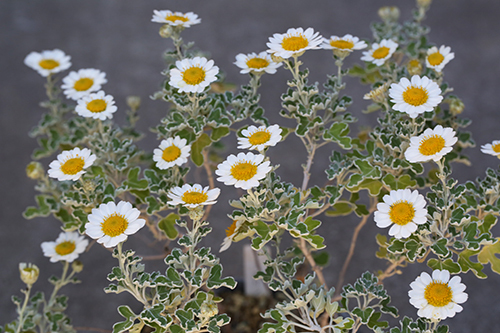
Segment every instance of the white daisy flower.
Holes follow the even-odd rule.
[[[52,178],[56,178],[60,181],[71,180],[76,181],[86,172],[85,170],[93,164],[96,158],[96,155],[92,154],[90,150],[86,148],[81,149],[77,147],[71,150],[64,151],[58,155],[56,160],[52,161],[49,165],[48,175]]]
[[[107,83],[106,74],[96,69],[81,69],[77,72],[71,71],[69,75],[63,78],[63,83],[61,87],[64,91],[65,97],[75,100],[77,100],[93,92],[101,90],[101,85]]]
[[[425,162],[430,160],[439,161],[441,158],[452,150],[452,146],[457,142],[457,138],[453,129],[448,127],[444,128],[440,125],[438,125],[433,129],[426,129],[423,134],[410,138],[410,146],[405,152],[405,157],[410,163]]]
[[[387,39],[383,39],[380,43],[373,43],[371,49],[367,51],[364,51],[361,60],[373,63],[378,66],[382,66],[392,55],[396,50],[398,46],[396,42]]]
[[[286,59],[296,55],[300,55],[305,51],[311,49],[318,49],[322,41],[323,37],[318,32],[314,32],[313,28],[307,28],[304,32],[303,28],[289,28],[285,34],[275,34],[269,38],[269,42],[266,44],[270,49],[266,51],[274,55],[274,56]]]
[[[454,58],[454,53],[450,52],[451,48],[443,45],[439,49],[435,46],[434,46],[427,50],[426,62],[426,66],[433,69],[437,72],[441,72],[445,65]]]
[[[417,75],[413,75],[410,82],[407,78],[403,78],[397,83],[392,83],[389,90],[389,95],[392,99],[390,101],[396,104],[392,107],[394,110],[408,113],[411,118],[416,118],[418,115],[427,111],[431,111],[442,101],[441,90],[437,83],[425,76],[421,77]]]
[[[163,23],[168,24],[172,26],[181,26],[187,28],[192,25],[200,23],[201,21],[197,14],[192,13],[194,12],[183,13],[179,12],[173,12],[169,10],[155,10],[152,18],[152,22]]]
[[[97,240],[97,242],[108,248],[114,247],[119,243],[123,242],[131,235],[135,233],[144,226],[146,221],[143,219],[138,218],[140,214],[140,211],[132,206],[129,202],[121,201],[117,205],[113,202],[103,203],[97,208],[92,209],[92,213],[88,215],[88,222],[86,225],[86,234],[92,238]]]
[[[77,259],[80,254],[84,252],[89,242],[85,237],[76,232],[61,232],[56,240],[51,242],[43,242],[41,245],[42,251],[43,249],[44,256],[49,257],[51,262],[55,262],[62,261],[72,262]]]
[[[179,92],[189,92],[200,93],[213,82],[217,80],[216,76],[220,69],[216,66],[214,66],[214,60],[208,60],[203,57],[196,57],[191,59],[184,59],[180,61],[176,61],[176,68],[173,68],[170,72],[170,79],[169,84],[174,87],[179,89]]]
[[[497,157],[500,158],[500,141],[496,140],[491,143],[492,144],[489,143],[481,146],[481,150],[483,153],[492,155]]]
[[[358,37],[353,36],[349,34],[347,34],[342,37],[332,36],[328,39],[324,38],[321,47],[324,49],[340,50],[341,51],[351,52],[354,50],[358,50],[363,49],[367,47],[367,45],[364,41],[360,41]]]
[[[154,152],[153,159],[156,163],[156,166],[160,169],[164,170],[174,166],[175,165],[179,166],[187,162],[187,160],[190,155],[191,146],[185,144],[187,143],[186,139],[182,139],[178,136],[175,137],[163,140],[160,144],[159,148],[154,149],[153,154]]]
[[[98,119],[103,120],[110,119],[114,116],[112,114],[117,111],[117,107],[113,104],[115,104],[113,96],[107,95],[102,90],[83,97],[77,101],[77,105],[75,109],[78,115],[89,118]]]
[[[237,219],[232,221],[234,222],[226,229],[225,234],[226,232],[226,236],[223,241],[223,242],[219,251],[222,252],[228,249],[234,240],[237,235],[237,232],[240,227],[245,221],[244,219]]]
[[[24,62],[27,66],[37,71],[41,76],[46,77],[52,74],[60,72],[68,69],[71,65],[70,61],[71,57],[67,55],[62,51],[58,49],[52,50],[45,50],[40,53],[36,52],[32,52],[25,57]]]
[[[173,201],[169,201],[168,204],[173,205],[180,205],[184,206],[188,208],[193,208],[197,207],[201,205],[212,205],[216,203],[216,200],[220,193],[220,188],[215,188],[210,190],[208,186],[204,188],[199,184],[195,184],[192,186],[188,184],[185,184],[181,187],[175,187],[166,195]]]
[[[258,54],[254,53],[246,54],[238,54],[234,63],[237,67],[241,68],[240,74],[245,74],[251,72],[258,73],[265,72],[269,74],[274,74],[277,70],[283,63],[277,63],[272,60],[269,54],[265,51]]]
[[[424,272],[410,284],[411,289],[408,294],[410,298],[409,302],[418,309],[417,316],[435,320],[443,320],[449,317],[453,317],[457,313],[463,310],[462,306],[458,305],[465,302],[469,296],[463,291],[467,288],[461,281],[460,276],[455,276],[450,279],[450,273],[446,270],[434,270],[431,277],[428,273]]]
[[[259,180],[264,178],[272,168],[269,161],[263,162],[265,156],[260,154],[256,155],[250,152],[248,154],[240,153],[236,156],[232,154],[228,156],[226,160],[220,164],[215,172],[220,177],[216,179],[226,185],[233,185],[237,188],[241,188],[245,190],[255,187],[259,185]]]
[[[427,215],[426,203],[424,197],[415,190],[413,192],[409,189],[392,190],[391,192],[383,197],[383,202],[377,203],[377,210],[374,214],[374,220],[379,228],[385,228],[392,225],[388,233],[398,239],[410,237],[409,236],[417,230],[417,226],[427,222],[426,213]]]
[[[258,127],[251,125],[246,129],[242,130],[241,134],[245,137],[238,138],[238,148],[241,149],[258,150],[259,152],[263,151],[266,147],[270,146],[274,146],[282,139],[281,135],[280,135],[282,131],[279,125],[274,125],[267,127],[265,125]]]

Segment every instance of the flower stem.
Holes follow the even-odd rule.
[[[32,285],[27,285],[27,289],[24,291],[22,292],[25,294],[25,298],[22,306],[20,310],[19,311],[19,320],[16,332],[17,333],[21,332],[21,330],[23,326],[24,318],[24,314],[29,298],[31,290]]]

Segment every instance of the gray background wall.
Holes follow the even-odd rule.
[[[275,33],[282,33],[291,27],[312,27],[326,37],[348,33],[364,38],[371,38],[369,23],[377,19],[376,9],[384,5],[400,5],[403,20],[409,17],[414,1],[378,0],[287,1],[283,0],[142,1],[124,0],[23,1],[1,0],[0,5],[0,144],[0,197],[0,248],[0,324],[5,324],[15,317],[14,307],[9,297],[23,287],[18,277],[17,264],[21,261],[36,263],[42,270],[40,281],[35,286],[49,291],[46,278],[61,271],[60,264],[51,264],[42,254],[39,243],[56,239],[59,232],[59,223],[51,219],[24,220],[21,215],[26,206],[33,204],[34,183],[25,177],[24,168],[30,161],[29,155],[36,145],[26,134],[39,120],[41,113],[38,102],[44,99],[43,78],[22,63],[24,58],[31,51],[59,48],[72,56],[73,68],[99,68],[107,73],[106,92],[114,95],[120,112],[126,109],[125,96],[138,94],[143,99],[139,128],[145,132],[163,116],[168,108],[164,102],[148,100],[148,96],[157,90],[163,78],[159,73],[163,68],[161,53],[172,45],[157,35],[159,24],[150,22],[154,8],[196,12],[202,19],[202,25],[194,26],[183,33],[185,40],[193,40],[200,49],[209,51],[216,64],[227,73],[227,80],[239,85],[247,80],[232,63],[236,54],[265,50],[268,37]],[[498,139],[498,90],[500,86],[500,20],[500,2],[492,0],[435,0],[426,22],[431,27],[430,40],[436,44],[451,46],[456,58],[445,68],[446,79],[465,103],[466,109],[463,115],[473,120],[470,130],[479,145]],[[108,252],[95,245],[90,252],[80,258],[87,267],[81,275],[82,283],[79,287],[69,287],[62,291],[70,296],[69,313],[75,325],[110,329],[112,324],[120,319],[115,307],[126,302],[135,303],[128,295],[105,295],[102,289],[106,284],[105,275],[115,263]],[[469,273],[463,276],[469,296],[462,313],[446,321],[454,332],[473,332],[498,328],[497,319],[500,314],[499,278],[487,268],[492,278],[481,282]],[[330,250],[335,249],[335,254],[325,272],[330,285],[334,285],[347,250],[355,220],[325,220],[320,233],[326,236]],[[362,231],[359,250],[354,257],[346,282],[351,282],[365,270],[384,269],[384,263],[374,257],[376,226],[370,222]],[[416,317],[416,310],[409,305],[406,294],[410,283],[426,267],[414,265],[403,270],[403,275],[388,279],[386,285],[402,314]],[[299,183],[303,153],[299,151],[296,159],[289,159],[291,148],[300,141],[291,138],[270,152],[272,162],[281,164],[279,172],[285,180]],[[285,90],[288,73],[283,70],[274,76],[264,76],[261,91],[268,118],[279,122],[279,94]],[[498,159],[482,154],[477,147],[467,151],[474,162],[474,167],[456,166],[456,176],[463,180],[483,175],[486,167],[498,168]],[[311,81],[323,81],[325,72],[335,71],[330,52],[316,51],[305,54],[304,59],[311,72]],[[361,121],[352,128],[373,123],[374,117],[361,114],[364,103],[360,99],[369,89],[351,78],[347,92],[357,100],[350,109]],[[241,244],[234,244],[230,251],[220,254],[226,273],[241,278]],[[213,216],[214,231],[208,244],[217,250],[230,221],[222,213]],[[149,240],[145,230],[126,243],[126,247],[141,247],[141,254],[149,255],[158,252],[159,244],[142,245]],[[323,170],[330,152],[326,148],[318,153],[317,176],[312,181],[319,184],[324,182]],[[217,209],[228,211],[226,200],[237,196],[235,191],[220,184],[224,194]],[[151,133],[140,144],[142,148],[152,150],[158,143]],[[162,261],[147,261],[147,270],[164,270]],[[359,62],[359,51],[349,61]],[[117,122],[123,122],[123,117],[117,116]]]

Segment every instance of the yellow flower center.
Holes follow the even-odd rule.
[[[122,215],[116,213],[112,213],[114,214],[108,216],[101,224],[101,229],[105,235],[107,235],[111,237],[115,237],[124,233],[128,226],[128,222],[126,218]]]
[[[32,267],[25,267],[27,268],[23,268],[23,272],[25,272],[29,274],[33,274],[37,272],[37,269],[36,269]],[[57,250],[56,251],[57,253]]]
[[[77,91],[86,91],[91,88],[94,83],[94,80],[90,78],[81,78],[74,83],[74,89]]]
[[[192,85],[196,85],[204,81],[206,75],[204,70],[202,68],[198,67],[192,67],[182,72],[183,79],[187,84]]]
[[[162,157],[165,161],[169,162],[173,162],[174,161],[181,156],[181,151],[177,146],[173,145],[168,147],[163,150]]]
[[[298,35],[300,36],[290,36],[284,37],[281,45],[284,50],[289,51],[297,51],[306,47],[309,45],[307,38],[302,35]]]
[[[492,145],[492,148],[495,153],[500,153],[500,143],[496,143],[498,144]]]
[[[256,175],[257,173],[257,167],[254,163],[248,162],[243,161],[236,164],[231,167],[231,175],[237,180],[241,180],[246,181],[250,179]]]
[[[83,170],[83,169],[85,162],[83,158],[81,157],[76,157],[66,160],[61,166],[61,170],[64,174],[69,175],[74,175]]]
[[[97,99],[95,100],[90,101],[92,102],[87,103],[87,109],[92,112],[95,113],[99,113],[105,111],[107,107],[107,104],[105,100],[101,99]]]
[[[188,20],[188,18],[183,16],[171,14],[170,14],[165,17],[165,19],[168,21],[174,22],[178,21],[187,22]]]
[[[246,65],[250,68],[260,69],[263,68],[267,67],[269,65],[269,61],[268,61],[265,59],[256,57],[256,58],[249,59],[246,63]]]
[[[390,49],[387,47],[383,46],[373,51],[372,56],[375,59],[382,59],[388,56]]]
[[[453,297],[453,293],[451,289],[447,283],[437,282],[433,282],[426,286],[424,293],[424,297],[430,305],[437,307],[442,307],[447,305],[451,302]]]
[[[235,233],[237,222],[237,220],[233,220],[233,223],[227,228],[225,232],[227,237],[229,237]]]
[[[419,87],[409,86],[403,93],[403,100],[407,103],[413,106],[418,106],[422,105],[426,103],[428,99],[428,94],[426,89],[423,89]]]
[[[205,193],[192,190],[193,191],[188,191],[183,194],[182,199],[186,204],[200,204],[207,201],[208,197],[209,196]]]
[[[437,52],[430,54],[427,58],[428,61],[430,65],[435,66],[436,66],[442,63],[444,59],[444,57],[441,53]]]
[[[264,129],[265,130],[260,130],[254,133],[249,137],[249,141],[251,145],[258,145],[263,144],[269,141],[271,137],[271,135],[268,131]]]
[[[59,66],[60,65],[59,62],[56,61],[52,59],[44,59],[39,62],[39,66],[44,69],[49,70],[53,69]]]
[[[337,40],[331,40],[330,43],[331,46],[338,49],[351,49],[354,47],[354,43],[352,41],[348,40],[345,40],[339,39]]]
[[[445,141],[443,137],[438,135],[431,135],[433,136],[428,136],[422,139],[420,143],[419,150],[420,153],[425,156],[430,156],[435,154],[441,151],[445,146]]]
[[[407,224],[412,221],[415,215],[415,209],[412,204],[405,201],[398,201],[390,206],[389,214],[391,221],[395,224],[403,226]]]
[[[55,251],[57,254],[62,256],[67,255],[73,253],[76,247],[75,242],[73,241],[65,241],[56,245],[55,250]]]

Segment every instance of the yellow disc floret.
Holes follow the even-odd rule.
[[[174,22],[178,21],[187,22],[188,20],[188,18],[183,16],[172,14],[170,14],[165,17],[165,19],[168,21]]]
[[[205,80],[206,73],[205,72],[202,68],[198,67],[192,67],[182,72],[183,81],[190,85],[195,85],[199,84]]]
[[[74,175],[83,170],[85,163],[84,159],[81,157],[76,157],[66,160],[63,164],[62,163],[60,168],[63,173],[67,175]]]
[[[391,220],[394,224],[400,225],[402,226],[407,224],[412,221],[415,216],[415,210],[414,206],[410,203],[406,201],[399,201],[390,206],[389,216]]]
[[[39,62],[39,66],[44,69],[49,70],[53,69],[59,66],[60,64],[60,63],[52,59],[44,59]]]
[[[308,46],[309,44],[308,40],[302,35],[298,35],[300,36],[288,36],[283,38],[282,45],[281,45],[284,50],[289,51],[297,51],[302,49]]]
[[[205,193],[196,191],[186,191],[182,196],[182,200],[187,204],[200,204],[206,202],[209,196]]]
[[[496,153],[500,153],[500,143],[492,145],[492,150]]]
[[[88,103],[87,104],[87,109],[92,112],[95,113],[99,113],[105,111],[107,107],[107,104],[105,100],[101,99],[95,99]]]
[[[403,93],[403,100],[407,103],[413,106],[418,106],[422,105],[426,103],[428,99],[428,94],[427,90],[424,89],[419,87],[409,86]]]
[[[382,59],[388,56],[388,55],[390,51],[391,50],[387,47],[383,46],[375,50],[374,51],[372,55],[373,58],[376,59]]]
[[[421,140],[419,147],[419,151],[422,155],[426,156],[430,156],[435,154],[441,151],[445,146],[445,140],[442,136],[438,135],[430,135],[432,136],[428,136]]]
[[[241,180],[246,181],[250,179],[256,175],[257,173],[257,167],[258,166],[253,163],[244,161],[236,164],[232,166],[230,171],[232,176],[237,180]]]
[[[227,237],[229,237],[235,233],[237,222],[237,220],[233,220],[233,223],[227,228],[225,232]]]
[[[94,80],[90,78],[81,78],[74,83],[74,89],[77,91],[86,91],[91,88],[94,83]]]
[[[246,63],[249,68],[259,69],[267,67],[269,65],[269,61],[265,59],[256,57],[255,58],[249,59]]]
[[[115,237],[124,233],[128,226],[128,220],[123,216],[117,213],[113,213],[105,218],[101,225],[101,229],[104,234],[111,237]]]
[[[441,53],[437,52],[430,54],[427,58],[428,61],[431,66],[436,66],[442,63],[444,59],[444,57]]]
[[[73,241],[65,241],[60,243],[55,246],[55,251],[57,254],[62,256],[67,255],[73,253],[76,247],[75,242]]]
[[[425,298],[430,305],[437,307],[442,307],[447,305],[451,302],[453,297],[453,293],[451,289],[447,283],[437,282],[433,281],[425,287],[424,296]]]
[[[163,160],[167,161],[168,162],[172,162],[179,158],[181,155],[181,149],[174,145],[173,145],[164,149],[162,155]]]
[[[261,130],[252,134],[249,138],[249,143],[252,145],[258,145],[263,144],[269,141],[271,137],[271,134],[266,130]]]
[[[331,46],[338,49],[351,49],[354,47],[354,43],[352,41],[348,40],[345,40],[339,39],[337,40],[331,40],[330,43]]]

